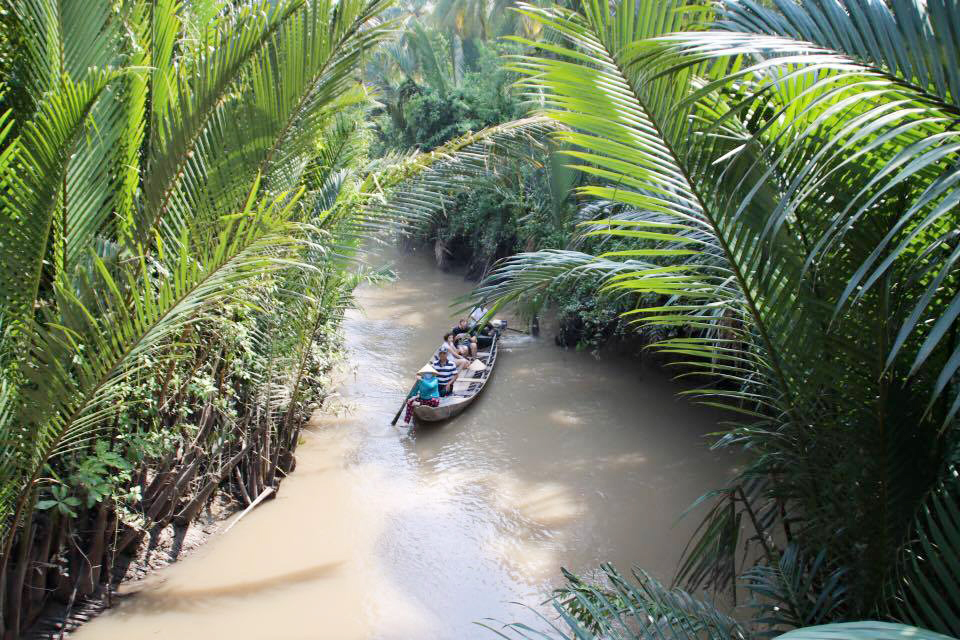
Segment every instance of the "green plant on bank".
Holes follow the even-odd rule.
[[[220,489],[246,505],[273,488],[295,465],[294,451],[311,405],[322,400],[328,370],[339,354],[338,324],[358,283],[387,277],[356,268],[354,256],[363,237],[397,221],[384,199],[385,189],[430,167],[456,162],[456,152],[482,142],[487,148],[544,127],[542,118],[509,124],[465,136],[429,153],[400,154],[372,163],[367,159],[369,94],[356,79],[363,54],[385,39],[389,26],[377,19],[389,2],[298,0],[256,3],[97,0],[87,3],[39,0],[3,3],[0,59],[6,72],[0,103],[0,567],[0,634],[13,639],[36,620],[50,600],[70,605],[112,585],[114,565],[144,537],[172,524],[188,525]]]
[[[592,177],[579,196],[617,204],[581,226],[585,237],[615,239],[627,246],[531,252],[504,260],[474,295],[497,300],[497,304],[543,302],[549,292],[600,279],[602,292],[637,299],[625,317],[637,326],[669,332],[654,347],[702,384],[686,394],[741,416],[718,438],[717,447],[741,447],[749,461],[729,485],[702,498],[710,510],[685,554],[677,580],[691,590],[744,588],[754,594],[753,615],[745,617],[743,633],[775,635],[800,625],[878,618],[960,635],[958,424],[960,363],[957,225],[958,136],[954,125],[960,110],[960,41],[954,28],[960,13],[954,2],[868,4],[857,0],[777,0],[769,5],[730,0],[714,4],[620,0],[613,5],[584,1],[575,8],[522,6],[520,12],[550,32],[541,43],[519,40],[540,52],[513,58],[510,68],[526,76],[522,88],[561,129],[553,135],[573,166]],[[668,611],[634,608],[621,612],[623,628],[599,632],[600,637],[705,637],[711,626],[686,629],[684,603],[667,600]],[[789,633],[787,637],[913,637],[929,632],[864,623]],[[554,601],[563,622],[548,637],[591,637],[563,601]],[[577,599],[596,621],[619,606],[618,601],[601,607]]]
[[[383,47],[368,67],[368,76],[380,93],[383,112],[373,121],[377,139],[371,153],[385,154],[409,148],[433,149],[465,133],[498,123],[512,120],[522,115],[523,106],[509,91],[517,76],[502,69],[499,56],[520,50],[517,46],[506,44],[481,44],[476,71],[468,71],[464,80],[455,82],[451,65],[445,62],[442,53],[448,45],[444,34],[418,25],[389,47]],[[545,176],[549,176],[548,168],[531,166],[527,155],[497,170],[499,181],[481,173],[445,207],[443,216],[436,216],[428,227],[415,230],[420,239],[434,241],[439,239],[444,246],[458,245],[459,259],[479,265],[488,264],[491,258],[514,253],[526,246],[533,235],[562,235],[561,245],[569,235],[569,230],[558,229],[551,219],[534,209],[537,199],[550,200]],[[560,198],[567,199],[568,188]]]
[[[525,106],[509,89],[518,76],[502,68],[499,56],[520,52],[523,47],[505,42],[476,42],[472,64],[457,72],[449,55],[450,35],[429,26],[437,21],[410,8],[397,14],[406,17],[409,26],[396,39],[378,49],[365,69],[365,77],[375,87],[380,105],[374,123],[376,140],[371,151],[376,156],[408,148],[431,149],[468,131],[521,116]],[[433,216],[429,224],[412,230],[411,242],[433,245],[438,266],[463,265],[468,277],[481,278],[496,260],[523,251],[567,247],[575,237],[574,224],[578,216],[577,200],[571,196],[571,189],[583,180],[583,174],[565,167],[562,156],[556,149],[542,148],[536,155],[524,154],[500,165],[493,180],[489,171],[478,171],[474,180],[459,189],[458,195]],[[562,344],[595,350],[611,339],[626,337],[626,325],[618,316],[628,308],[581,285],[576,291],[555,291]],[[518,22],[530,26],[537,25],[523,16]]]
[[[567,584],[558,590],[552,604],[555,616],[540,615],[544,628],[538,629],[523,623],[502,624],[489,620],[477,623],[497,636],[511,640],[522,638],[528,640],[615,638],[622,640],[636,640],[649,638],[687,640],[758,640],[775,636],[784,640],[903,640],[910,638],[921,640],[950,640],[949,636],[912,626],[895,623],[874,621],[815,624],[783,633],[777,631],[753,632],[743,623],[720,611],[710,603],[693,597],[681,589],[665,587],[655,579],[640,570],[635,570],[631,580],[621,575],[611,565],[602,565],[603,584],[585,580],[564,571]],[[822,603],[811,601],[810,605]]]
[[[389,33],[377,16],[390,4],[379,0],[230,2],[11,0],[0,5],[0,63],[4,72],[0,97],[0,634],[14,639],[36,619],[50,598],[69,604],[111,583],[114,561],[152,530],[172,523],[189,524],[219,488],[248,504],[293,468],[295,447],[309,406],[322,397],[326,372],[338,353],[337,327],[356,284],[385,275],[357,270],[351,259],[363,235],[390,220],[367,206],[387,186],[447,157],[443,153],[417,154],[374,165],[367,162],[366,92],[356,79],[362,56]],[[450,145],[450,151],[483,137],[476,135]]]
[[[520,50],[516,45],[495,43],[480,45],[476,67],[462,71],[462,78],[455,80],[453,67],[444,59],[443,53],[449,46],[443,34],[416,24],[388,46],[382,47],[367,66],[366,76],[378,92],[382,107],[375,113],[374,124],[377,135],[371,153],[375,155],[415,148],[426,150],[433,149],[454,138],[485,127],[513,120],[523,115],[523,110],[509,89],[516,75],[501,69],[499,55]]]
[[[374,120],[376,139],[371,152],[383,155],[409,148],[433,149],[459,136],[497,123],[510,121],[522,115],[522,107],[508,90],[516,76],[501,69],[498,54],[519,50],[515,45],[477,42],[471,65],[458,64],[446,53],[453,45],[450,33],[429,25],[436,20],[426,17],[416,21],[393,42],[380,48],[367,67],[366,76],[376,89],[381,105]],[[446,207],[447,216],[435,217],[432,224],[416,231],[416,240],[434,243],[439,266],[446,266],[448,259],[470,262],[479,273],[491,258],[516,252],[518,219],[524,210],[511,201],[509,195],[489,180],[481,177]],[[518,165],[513,171],[520,172],[525,165]]]
[[[432,243],[438,266],[456,265],[464,267],[467,277],[481,278],[488,273],[497,260],[525,250],[562,248],[576,241],[583,249],[627,247],[622,239],[576,238],[576,223],[588,209],[579,210],[577,200],[570,195],[570,188],[582,181],[582,175],[563,166],[557,149],[539,139],[524,147],[497,154],[484,153],[492,162],[453,165],[455,172],[440,179],[428,173],[423,179],[396,189],[397,215],[403,215],[403,204],[416,201],[424,215],[423,224],[410,228],[408,238],[415,243]],[[634,333],[619,315],[632,307],[633,299],[598,292],[595,285],[603,279],[598,274],[593,283],[580,279],[572,287],[559,284],[550,288],[545,297],[556,311],[560,329],[557,339],[559,344],[584,349],[597,350],[612,340],[632,339]],[[645,331],[641,337],[647,340],[663,331]],[[445,187],[441,192],[433,188],[438,185]],[[445,198],[436,198],[437,193],[446,194]]]

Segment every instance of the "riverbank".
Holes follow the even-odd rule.
[[[187,560],[162,570],[164,582],[125,601],[75,635],[95,640],[153,638],[157,633],[227,639],[275,637],[401,640],[416,637],[463,639],[491,637],[473,622],[486,618],[534,620],[517,602],[536,607],[560,579],[559,566],[587,575],[601,562],[639,563],[667,580],[674,570],[680,546],[697,522],[691,519],[674,526],[680,513],[702,492],[725,481],[731,460],[708,450],[704,434],[715,429],[715,414],[675,399],[675,386],[658,372],[623,361],[555,348],[548,333],[540,339],[509,335],[489,389],[456,421],[414,433],[388,425],[415,371],[454,319],[447,303],[468,289],[470,283],[434,268],[431,256],[391,254],[400,278],[388,287],[364,287],[357,293],[364,312],[349,312],[343,325],[351,364],[334,412],[316,418],[304,431],[296,471],[285,481],[280,496],[248,516],[226,536],[216,537]]]
[[[71,637],[73,632],[124,598],[132,596],[163,581],[158,570],[189,557],[205,543],[228,526],[232,518],[243,510],[242,504],[222,493],[216,495],[194,521],[186,525],[173,523],[151,534],[133,554],[114,567],[113,579],[89,597],[65,603],[50,603],[33,626],[24,636],[26,640],[54,640]]]
[[[296,451],[302,426],[329,394],[331,383],[327,375],[337,360],[335,353],[339,340],[327,340],[325,345],[302,363],[303,376],[312,382],[299,396],[299,402],[279,405],[284,419],[274,432],[258,410],[256,420],[260,425],[241,439],[222,435],[211,445],[211,434],[218,434],[226,416],[223,407],[215,411],[211,402],[187,415],[197,415],[197,424],[175,424],[181,434],[196,430],[190,446],[170,447],[154,465],[142,460],[139,471],[125,476],[127,494],[136,496],[136,511],[118,502],[102,500],[97,508],[87,505],[86,513],[97,513],[96,525],[74,529],[51,545],[51,524],[42,525],[36,537],[47,536],[47,543],[36,556],[37,570],[27,575],[24,581],[39,593],[20,614],[31,622],[22,635],[27,638],[43,639],[64,637],[111,607],[116,602],[164,582],[158,571],[187,557],[279,491],[281,483],[296,467]],[[273,384],[273,388],[289,395],[288,384]]]
[[[621,315],[629,309],[630,300],[598,295],[597,290],[600,280],[583,279],[573,289],[552,291],[547,311],[553,322],[552,339],[557,346],[594,352],[609,351],[623,352],[639,359],[649,352],[644,349],[651,341],[651,335],[635,325],[631,326]],[[454,249],[438,238],[450,232],[440,220],[419,236],[402,238],[399,243],[401,251],[432,256],[436,267],[452,274],[464,274],[465,278],[476,285],[491,272],[498,260],[506,259],[524,250],[517,246],[517,237],[499,238],[495,246],[510,248],[489,256],[478,254],[475,246],[456,235]],[[433,236],[437,237],[432,242],[425,238]]]

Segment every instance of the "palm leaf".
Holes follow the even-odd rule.
[[[900,624],[884,622],[865,621],[828,624],[791,631],[777,637],[784,640],[902,640],[908,638],[920,640],[950,640],[949,637],[923,629]]]
[[[722,2],[717,27],[732,31],[790,37],[794,40],[812,43],[822,48],[837,51],[903,82],[932,100],[954,108],[960,106],[960,76],[952,63],[960,54],[958,35],[951,27],[956,6],[942,0],[924,5],[903,1],[895,1],[889,5],[852,0],[843,3],[833,0],[798,3],[790,0],[779,0],[772,5],[775,9],[734,0]]]
[[[825,566],[826,552],[822,551],[811,559],[804,556],[795,543],[787,546],[775,565],[757,565],[746,571],[741,578],[742,584],[754,597],[753,607],[757,610],[752,620],[755,624],[766,625],[772,630],[764,635],[776,635],[775,629],[786,627],[806,627],[824,623],[837,618],[846,597],[847,588],[843,581],[844,570],[827,571]]]
[[[243,9],[233,16],[229,24],[222,25],[209,49],[196,63],[196,68],[183,68],[175,77],[155,78],[153,88],[168,92],[159,103],[163,111],[153,113],[156,120],[152,133],[143,184],[144,211],[138,222],[135,241],[146,246],[153,233],[159,233],[171,245],[179,239],[179,233],[186,220],[186,211],[198,205],[197,196],[203,181],[203,175],[197,152],[208,141],[205,137],[210,122],[224,117],[224,99],[247,70],[249,64],[280,28],[298,12],[302,2],[292,1],[275,3],[265,1]],[[164,33],[169,34],[171,20],[163,17]]]
[[[893,614],[898,619],[954,636],[960,635],[960,565],[957,560],[960,556],[960,510],[957,505],[957,498],[960,494],[960,481],[956,462],[948,466],[940,482],[933,487],[917,512],[907,543],[901,551],[899,567],[889,585]]]
[[[36,118],[24,125],[21,135],[4,150],[5,160],[0,181],[5,187],[0,206],[3,217],[0,226],[6,235],[0,253],[3,275],[0,284],[0,306],[8,316],[7,330],[11,329],[14,322],[27,322],[40,287],[42,265],[46,255],[54,217],[59,202],[61,183],[66,179],[69,161],[87,128],[87,120],[103,92],[116,75],[112,72],[92,72],[86,80],[76,83],[65,79],[58,91],[49,93],[41,104]]]
[[[4,438],[15,450],[4,452],[4,459],[20,459],[26,471],[21,480],[21,491],[15,511],[1,513],[3,549],[8,550],[31,493],[22,489],[33,486],[51,459],[86,443],[109,416],[116,414],[121,384],[136,372],[140,356],[161,356],[170,339],[221,300],[234,296],[250,279],[290,266],[289,251],[299,242],[286,224],[296,199],[255,204],[253,191],[243,212],[226,218],[216,241],[201,254],[187,252],[188,238],[182,238],[178,255],[170,256],[169,277],[153,278],[151,265],[143,258],[133,270],[113,275],[102,261],[97,261],[97,278],[87,285],[99,293],[96,309],[90,309],[70,288],[57,283],[59,318],[34,328],[31,335],[31,358],[35,365],[28,371],[34,385],[24,398],[18,422],[26,432]],[[131,298],[128,290],[143,291]]]
[[[365,210],[380,221],[402,222],[410,228],[423,227],[453,202],[454,198],[479,180],[489,181],[495,179],[501,162],[506,159],[529,158],[542,152],[546,135],[556,126],[544,117],[531,117],[501,124],[456,138],[429,152],[415,153],[375,167],[362,189],[368,198]]]
[[[603,583],[588,582],[564,570],[567,584],[556,591],[550,603],[557,617],[556,624],[537,611],[543,628],[537,629],[523,623],[507,623],[497,628],[486,622],[479,624],[505,638],[575,639],[616,638],[621,640],[672,639],[745,640],[751,636],[741,625],[708,602],[697,599],[679,589],[667,589],[651,576],[639,570],[634,571],[633,580],[624,579],[610,564],[601,566]]]
[[[943,56],[956,55],[955,35],[933,24],[944,25],[955,19],[956,8],[940,2],[923,7],[902,2],[894,13],[883,3],[779,2],[771,9],[733,0],[724,3],[716,27],[725,31],[673,35],[660,40],[677,55],[670,61],[647,46],[635,47],[636,61],[658,56],[669,69],[723,59],[735,72],[722,74],[711,86],[750,80],[754,85],[744,102],[764,94],[777,96],[781,111],[753,137],[756,142],[780,147],[772,161],[792,177],[766,227],[775,231],[791,217],[801,220],[810,239],[806,263],[814,266],[850,249],[851,237],[884,229],[869,246],[845,258],[852,267],[835,301],[835,314],[843,313],[892,276],[905,283],[900,297],[914,307],[902,320],[898,335],[886,355],[886,367],[893,368],[902,360],[914,375],[945,348],[953,349],[949,357],[932,363],[939,370],[927,407],[931,411],[960,364],[960,352],[949,346],[948,331],[960,310],[958,301],[938,294],[956,259],[943,250],[941,239],[950,229],[960,171],[955,159],[959,141],[947,123],[956,118],[956,72]],[[840,189],[844,205],[829,212],[822,205]],[[949,421],[960,407],[955,401],[940,419]],[[934,263],[913,258],[919,254],[936,258]],[[892,217],[877,224],[882,214]],[[799,82],[801,91],[790,88]]]

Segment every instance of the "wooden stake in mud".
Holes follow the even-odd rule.
[[[275,493],[273,487],[268,487],[263,490],[263,492],[223,531],[223,535],[230,531],[236,524],[263,501]]]

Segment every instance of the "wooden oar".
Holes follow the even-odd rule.
[[[398,411],[391,422],[391,426],[395,425],[399,418],[406,405],[407,401],[412,394],[418,382],[415,382],[408,393],[405,397]]]

